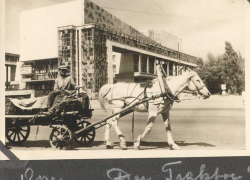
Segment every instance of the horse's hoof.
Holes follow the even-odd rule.
[[[170,150],[180,150],[180,147],[176,144],[169,144]]]
[[[123,150],[127,150],[126,142],[120,142],[120,148]]]
[[[141,135],[139,135],[137,139],[134,143],[134,149],[136,150],[140,150],[140,149]]]
[[[134,145],[134,149],[136,150],[140,150],[140,144],[137,142],[135,142]]]
[[[108,141],[104,141],[105,145],[106,143],[106,148],[109,149],[113,149],[113,147],[112,143]]]

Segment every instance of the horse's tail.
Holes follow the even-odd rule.
[[[99,101],[102,109],[106,111],[107,111],[106,106],[107,101],[108,103],[107,94],[110,92],[111,88],[112,85],[111,84],[107,84],[103,86],[102,86],[99,92]]]

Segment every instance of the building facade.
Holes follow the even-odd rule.
[[[14,83],[16,74],[16,70],[17,62],[19,61],[20,55],[11,53],[5,53],[5,72],[6,76],[5,85],[5,90],[12,90],[20,88]]]
[[[56,58],[51,58],[47,59],[29,61],[25,61],[27,62],[21,64],[20,70],[21,80],[20,87],[23,87],[20,89],[27,90],[35,90],[34,92],[34,96],[36,97],[48,94],[49,92],[53,90],[54,84],[54,82],[58,75],[58,59]]]
[[[52,90],[54,81],[58,74],[57,69],[59,65],[66,65],[77,85],[85,87],[91,93],[97,93],[102,86],[107,83],[126,82],[138,82],[156,77],[156,72],[155,68],[157,63],[161,63],[166,71],[168,75],[177,75],[182,73],[186,67],[192,68],[196,67],[196,57],[185,54],[167,47],[153,40],[114,16],[97,5],[88,0],[79,0],[71,2],[33,10],[25,12],[21,14],[21,60],[22,64],[21,71],[22,77],[20,81],[20,88],[25,89],[35,89],[40,92],[35,95],[38,96],[45,94]],[[34,21],[39,22],[34,26],[30,26]]]
[[[34,90],[21,90],[20,91],[18,78],[19,74],[15,73],[18,71],[18,67],[20,55],[11,53],[5,53],[5,73],[6,77],[5,84],[5,98],[19,98],[17,99],[23,98],[27,98],[34,97]]]

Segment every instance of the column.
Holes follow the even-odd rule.
[[[6,67],[6,82],[8,82],[8,66],[4,66]]]
[[[178,64],[175,65],[176,77],[178,74]]]
[[[141,73],[141,54],[139,54],[139,64],[138,62],[139,73]]]
[[[79,49],[78,51],[79,48],[77,47],[81,47],[79,45],[78,38],[76,37],[79,37],[79,29],[76,29],[76,34],[75,39],[76,45],[76,49],[75,64],[76,62],[75,66],[75,70],[76,70],[75,74],[76,78],[76,82],[75,82],[78,87],[79,85],[79,80],[78,76],[79,72],[79,63],[78,65],[79,61],[79,57],[78,59],[79,53],[78,55]]]
[[[83,85],[82,74],[82,60],[83,62],[82,55],[82,39],[81,38],[82,34],[82,30],[83,29],[79,28],[79,60],[78,58],[79,66],[79,85],[82,87],[84,84]],[[86,88],[85,86],[86,89],[87,85],[85,84]]]
[[[167,63],[167,78],[169,75],[169,60]]]
[[[156,57],[154,60],[154,74],[156,74]]]
[[[108,69],[107,67],[108,71],[108,84],[113,84],[113,66],[112,51],[113,53],[112,49],[112,45],[110,40],[109,42],[108,39],[106,44],[107,50],[107,57]]]
[[[11,66],[8,66],[8,80],[10,83],[11,79]]]
[[[178,63],[176,68],[177,70],[177,75],[179,75],[180,74],[179,69],[179,65]]]
[[[147,56],[147,72],[149,75],[149,56]]]

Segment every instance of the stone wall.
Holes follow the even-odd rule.
[[[95,24],[99,24],[107,28],[110,28],[116,30],[118,33],[127,35],[145,41],[153,43],[156,43],[140,32],[134,28],[127,24],[122,21],[110,13],[100,7],[92,2],[88,0],[85,0],[84,5],[84,18],[85,24],[89,24],[93,23]]]

